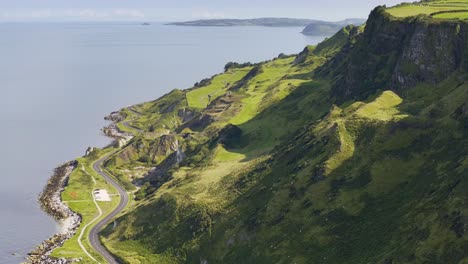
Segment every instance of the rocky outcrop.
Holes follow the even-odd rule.
[[[95,149],[94,147],[88,147],[85,153],[85,157],[89,156]]]
[[[27,263],[38,264],[46,263],[59,264],[71,263],[75,261],[79,261],[79,259],[65,259],[63,258],[57,259],[50,256],[53,250],[58,247],[62,246],[64,242],[72,237],[76,232],[81,222],[81,216],[74,212],[63,203],[61,199],[61,194],[66,186],[70,175],[77,165],[77,161],[71,161],[55,169],[54,175],[49,180],[46,186],[40,196],[39,201],[43,210],[55,218],[56,220],[61,222],[62,226],[61,232],[55,234],[50,238],[39,245],[38,247],[28,254]]]
[[[305,62],[309,56],[311,52],[311,48],[309,47],[305,47],[304,50],[299,53],[296,57],[293,63],[294,65],[300,64]]]
[[[420,82],[425,82],[436,83],[446,78],[452,73],[459,68],[462,61],[462,56],[467,36],[465,28],[461,31],[462,24],[455,23],[427,24],[418,21],[413,25],[412,32],[408,37],[407,44],[405,45],[397,62],[391,78],[391,85],[396,88],[409,88],[414,86]]]
[[[133,135],[127,132],[125,132],[119,129],[116,123],[107,126],[102,129],[103,133],[107,136],[111,138],[115,139],[115,145],[116,143],[118,147],[120,147],[124,145],[130,140],[133,138]]]
[[[351,40],[339,53],[334,60],[329,61],[315,72],[320,77],[325,77],[333,79],[332,96],[341,101],[352,99],[362,99],[380,89],[391,89],[397,92],[413,87],[416,83],[436,83],[445,79],[467,62],[468,56],[465,51],[468,47],[468,23],[461,21],[446,21],[436,20],[426,16],[403,18],[395,18],[386,12],[385,7],[377,7],[370,15],[363,33]]]
[[[189,117],[190,119],[182,126],[177,130],[181,131],[187,127],[194,131],[200,131],[204,129],[214,122],[219,118],[221,114],[229,109],[236,99],[234,95],[233,95],[231,91],[227,91],[225,94],[213,100],[200,115],[196,116],[194,112]]]
[[[177,115],[182,119],[182,123],[185,123],[191,120],[195,117],[195,112],[187,109],[185,108],[181,109],[179,109]]]
[[[123,121],[126,117],[127,116],[123,113],[119,111],[113,111],[115,112],[111,112],[109,115],[104,118],[105,120],[115,122],[115,123]]]
[[[181,162],[182,162],[185,157],[185,155],[180,147],[177,139],[171,142],[170,147],[173,152],[166,157],[162,162],[155,167],[151,168],[147,175],[145,176],[144,181],[149,181],[154,187],[159,187],[163,184],[171,179],[171,175],[170,170],[177,166]],[[142,183],[137,182],[133,183],[138,185]]]
[[[179,144],[177,139],[175,135],[173,134],[166,134],[168,135],[163,135],[154,141],[154,143],[151,147],[151,150],[152,154],[159,156],[166,156],[174,152],[179,148]]]
[[[123,131],[119,128],[117,124],[122,121],[127,117],[126,114],[120,111],[115,111],[110,114],[103,119],[113,122],[109,125],[105,126],[102,130],[105,136],[112,138],[116,141],[112,142],[119,147],[123,146],[124,145],[130,140],[133,138],[133,134]],[[131,108],[133,107],[128,107],[129,110],[137,114],[139,113]],[[129,126],[127,122],[122,123],[127,126]],[[139,130],[138,128],[134,128],[134,129]]]

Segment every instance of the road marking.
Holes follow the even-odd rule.
[[[86,249],[82,243],[81,240],[87,227],[89,226],[102,216],[103,213],[100,207],[96,201],[93,192],[94,190],[91,191],[91,195],[93,198],[93,202],[95,203],[97,210],[98,208],[99,215],[96,217],[85,226],[82,229],[78,238],[78,242],[80,246],[87,256],[96,262],[100,264],[100,262],[95,259]],[[91,177],[94,183],[94,185],[96,184],[96,180],[95,179],[91,174],[87,172],[83,165],[82,166],[82,170]]]

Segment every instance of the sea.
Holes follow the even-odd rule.
[[[307,45],[316,44],[326,38],[305,36],[300,33],[303,28],[291,27],[192,27],[168,26],[161,23],[144,24],[131,22],[119,23],[68,22],[58,23],[0,23],[0,181],[0,264],[22,263],[27,253],[58,230],[58,224],[40,209],[37,198],[55,168],[62,163],[83,155],[88,146],[104,147],[110,140],[103,136],[101,129],[106,123],[103,117],[112,111],[134,104],[155,99],[176,88],[182,89],[191,87],[195,82],[223,71],[226,62],[257,62],[274,58],[280,53],[291,54],[300,52]]]

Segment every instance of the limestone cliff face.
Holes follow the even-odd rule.
[[[436,83],[446,78],[455,71],[465,69],[468,62],[468,37],[468,23],[461,21],[441,21],[425,16],[412,17],[404,19],[398,19],[393,17],[386,12],[384,7],[378,7],[370,15],[364,32],[357,37],[353,48],[343,49],[338,57],[343,58],[341,61],[331,60],[318,70],[318,76],[334,77],[333,94],[340,101],[356,98],[363,98],[379,89],[391,89],[398,92],[413,87],[417,82]]]

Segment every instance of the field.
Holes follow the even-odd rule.
[[[434,18],[443,19],[468,19],[468,0],[449,0],[445,1],[434,1],[422,2],[411,4],[403,4],[387,9],[387,12],[396,17],[407,17],[421,15],[421,14],[428,15]]]

